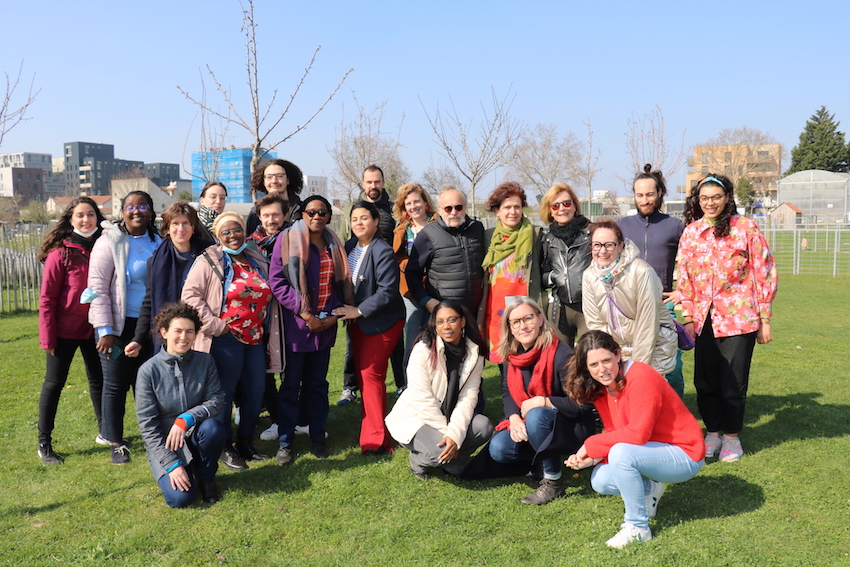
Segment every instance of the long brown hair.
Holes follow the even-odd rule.
[[[48,254],[54,249],[62,245],[63,241],[70,237],[74,230],[71,220],[75,208],[81,204],[86,204],[92,207],[95,213],[98,227],[97,231],[93,236],[94,241],[102,234],[101,223],[106,219],[94,201],[90,197],[81,196],[72,200],[68,206],[63,212],[55,227],[48,233],[41,245],[39,251],[37,258],[40,262],[44,263]]]
[[[568,365],[568,371],[564,388],[571,399],[580,404],[592,403],[600,395],[604,387],[592,377],[587,367],[587,355],[589,351],[597,349],[605,349],[616,355],[621,352],[621,348],[611,335],[600,330],[587,331],[581,338],[576,346],[574,355]],[[625,380],[621,368],[616,381],[621,388]]]

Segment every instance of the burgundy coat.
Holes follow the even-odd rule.
[[[40,345],[42,349],[57,348],[57,337],[69,339],[85,339],[93,337],[93,328],[88,321],[89,304],[80,304],[81,293],[87,286],[90,254],[80,245],[66,240],[62,245],[49,252],[45,261],[40,300],[39,319]]]

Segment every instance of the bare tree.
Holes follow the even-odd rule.
[[[26,119],[26,114],[30,106],[34,102],[41,90],[40,88],[34,91],[35,81],[35,73],[30,82],[26,97],[22,102],[14,102],[13,98],[19,86],[23,69],[23,60],[21,63],[16,74],[12,77],[8,72],[4,72],[5,78],[5,89],[2,101],[0,104],[0,145],[1,147],[5,135],[21,122]]]
[[[376,103],[372,110],[368,110],[361,105],[353,93],[356,117],[347,123],[343,107],[343,115],[336,133],[334,146],[327,150],[335,163],[334,182],[342,196],[350,200],[354,199],[360,189],[363,169],[371,164],[378,165],[384,173],[385,187],[390,195],[394,195],[397,188],[408,181],[411,176],[399,153],[399,149],[403,146],[400,140],[401,130],[404,119],[402,114],[397,131],[394,135],[384,131],[383,123],[386,101]]]
[[[677,133],[668,134],[665,129],[665,119],[660,105],[656,104],[651,112],[638,117],[632,112],[631,117],[627,120],[628,130],[625,134],[627,149],[631,160],[632,170],[627,176],[620,178],[630,183],[633,175],[637,172],[642,171],[645,164],[652,164],[653,168],[661,170],[668,179],[673,177],[685,164],[687,156],[687,150],[684,143],[685,130],[681,131],[681,141]]]
[[[206,109],[206,86],[201,72],[201,103],[197,117],[200,118],[200,129],[199,166],[200,174],[195,174],[191,167],[187,168],[184,160],[182,164],[183,170],[191,177],[197,178],[204,182],[218,180],[220,175],[218,151],[224,148],[227,131],[230,124],[229,118],[223,119],[217,116],[213,116]],[[183,155],[185,160],[186,151],[194,123],[194,119],[190,127],[184,145]],[[217,118],[218,125],[214,124],[213,118]]]
[[[538,124],[520,137],[509,162],[509,176],[526,186],[535,186],[542,196],[557,181],[569,182],[577,177],[583,150],[582,144],[572,131],[561,137],[556,124]]]
[[[587,129],[587,141],[584,145],[584,151],[582,163],[578,169],[577,177],[587,189],[588,197],[588,216],[592,214],[591,207],[593,200],[593,180],[595,176],[602,168],[597,167],[601,154],[601,150],[596,149],[594,154],[593,135],[592,126],[590,120],[583,122]]]
[[[251,170],[252,172],[266,154],[305,128],[325,107],[337,92],[353,69],[348,70],[336,86],[312,114],[304,121],[294,126],[288,134],[276,139],[271,136],[287,115],[313,67],[321,45],[316,48],[311,59],[283,107],[272,114],[277,97],[277,89],[273,90],[269,103],[265,105],[261,102],[259,81],[258,51],[253,0],[247,0],[247,6],[240,1],[243,17],[242,31],[245,36],[247,83],[251,102],[250,115],[240,112],[231,94],[222,84],[210,66],[206,65],[207,73],[222,97],[228,113],[217,110],[207,103],[204,97],[194,97],[179,86],[177,88],[188,100],[211,115],[248,132],[252,138],[251,145],[252,153]]]
[[[447,186],[451,186],[463,191],[465,182],[455,167],[444,162],[436,165],[432,159],[430,164],[423,174],[423,179],[422,184],[423,188],[433,196],[437,196],[442,189]]]
[[[495,89],[491,89],[492,109],[490,113],[481,102],[482,118],[476,125],[469,119],[462,119],[450,96],[450,112],[446,114],[447,123],[444,123],[443,116],[438,106],[432,118],[420,99],[423,109],[436,137],[435,141],[440,148],[441,152],[469,183],[471,202],[474,206],[477,185],[491,172],[506,163],[518,139],[525,131],[524,125],[510,116],[510,108],[515,97],[510,95],[510,88],[501,100],[496,94]]]

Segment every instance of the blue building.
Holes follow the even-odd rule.
[[[229,203],[252,203],[250,184],[252,152],[250,148],[233,148],[203,152],[193,152],[192,157],[192,186],[193,198],[197,201],[204,186],[208,180],[216,180],[224,184],[227,188]],[[265,157],[269,159],[277,158],[277,152],[268,152]]]

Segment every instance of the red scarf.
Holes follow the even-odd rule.
[[[552,382],[554,374],[554,359],[559,344],[559,340],[553,340],[552,344],[544,350],[538,347],[521,354],[509,354],[507,358],[508,362],[507,379],[508,389],[514,402],[520,407],[524,401],[535,396],[551,397],[552,391]],[[521,368],[533,366],[531,378],[527,392],[525,386]],[[507,429],[509,425],[509,418],[505,417],[496,427],[496,431]]]

